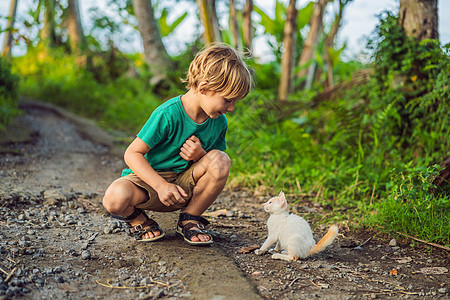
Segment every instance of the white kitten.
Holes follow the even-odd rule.
[[[295,261],[299,258],[305,258],[323,250],[333,242],[338,232],[338,226],[332,225],[329,229],[326,235],[316,244],[310,227],[306,220],[299,216],[294,214],[289,214],[289,208],[284,193],[280,192],[279,196],[272,198],[264,204],[264,210],[271,214],[267,221],[268,233],[268,237],[261,247],[255,251],[255,254],[260,255],[267,251],[272,244],[276,243],[275,251],[284,250],[283,252],[288,254],[276,253],[272,255],[272,259],[279,259],[291,261]]]

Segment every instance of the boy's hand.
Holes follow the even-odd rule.
[[[193,135],[186,140],[180,150],[180,156],[184,159],[188,161],[192,161],[191,160],[195,162],[202,158],[206,153],[207,152],[203,149],[200,141],[199,138]]]
[[[186,201],[186,200],[182,198],[188,196],[184,190],[179,186],[171,183],[168,183],[165,187],[157,191],[158,192],[158,196],[160,200],[164,205],[169,206],[176,204],[183,203],[187,202]]]

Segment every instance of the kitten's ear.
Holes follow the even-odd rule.
[[[279,201],[281,205],[281,208],[284,209],[287,207],[287,201],[285,197],[285,195],[283,191],[281,191],[278,197]]]

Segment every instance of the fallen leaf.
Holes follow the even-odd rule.
[[[251,245],[253,246],[249,246],[241,248],[238,252],[238,253],[242,254],[246,254],[251,252],[257,249],[259,249],[259,246],[257,245]]]
[[[407,263],[412,261],[412,258],[410,257],[399,257],[397,258],[391,258],[395,260],[396,260],[397,263]]]
[[[444,267],[425,267],[420,269],[419,273],[426,274],[433,274],[438,275],[443,274],[448,272],[448,269]]]
[[[398,275],[398,271],[396,269],[392,269],[390,272],[390,276],[391,275],[395,276]]]
[[[225,209],[219,209],[221,210],[217,210],[212,212],[207,212],[203,213],[203,215],[209,217],[213,217],[226,216],[227,210]]]

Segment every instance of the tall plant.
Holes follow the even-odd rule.
[[[278,62],[281,61],[283,45],[284,27],[287,15],[287,6],[284,5],[282,1],[276,0],[275,5],[274,17],[272,18],[261,8],[257,6],[254,6],[255,12],[259,14],[261,18],[260,25],[264,26],[264,33],[274,37],[275,39],[275,43],[269,40],[268,42]],[[299,38],[301,37],[300,31],[308,24],[313,12],[314,2],[310,1],[306,6],[298,10],[297,19],[297,36],[299,37],[297,40],[296,47],[297,51],[296,56],[299,54],[303,44],[303,39]]]

